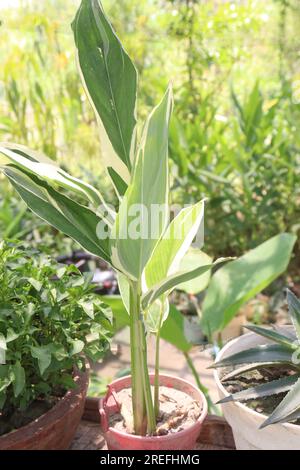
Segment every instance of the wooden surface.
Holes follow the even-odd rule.
[[[84,415],[70,448],[72,450],[105,450],[107,449],[105,441],[100,428],[98,409],[98,399],[88,398],[86,402]],[[231,429],[223,417],[222,418],[215,416],[208,416],[204,422],[195,450],[230,450],[234,449],[234,442]]]

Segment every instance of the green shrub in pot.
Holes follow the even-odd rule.
[[[75,266],[60,265],[49,258],[26,246],[2,241],[0,245],[0,428],[0,435],[16,427],[22,426],[48,408],[68,390],[74,388],[73,373],[75,369],[84,370],[86,357],[93,360],[101,359],[109,346],[109,338],[111,334],[111,310],[93,293],[89,278],[82,276]]]

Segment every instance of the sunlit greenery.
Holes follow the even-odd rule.
[[[113,1],[103,0],[104,6],[126,48],[135,61],[139,74],[139,113],[143,119],[162,94],[170,77],[174,86],[176,112],[171,124],[170,152],[174,198],[177,202],[191,203],[206,195],[210,200],[207,206],[206,246],[211,255],[239,254],[281,231],[286,230],[297,232],[299,227],[299,139],[298,135],[300,88],[299,55],[300,36],[296,27],[300,17],[300,7],[297,0],[246,0],[242,1],[200,0],[131,0]],[[94,115],[87,101],[77,72],[73,39],[70,24],[80,0],[21,0],[17,2],[5,2],[0,10],[0,49],[2,65],[0,71],[0,140],[20,142],[43,151],[50,157],[59,161],[77,176],[83,177],[106,192],[109,201],[114,197],[101,160],[101,146]]]

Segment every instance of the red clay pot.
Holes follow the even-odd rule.
[[[196,443],[203,422],[207,414],[207,402],[202,392],[197,388],[186,381],[176,377],[164,375],[160,375],[160,385],[176,389],[185,392],[195,400],[202,403],[202,411],[198,419],[192,426],[177,433],[164,436],[152,436],[154,437],[132,435],[116,430],[109,426],[109,417],[113,414],[119,411],[119,405],[116,399],[115,393],[131,386],[131,376],[124,377],[115,381],[108,387],[108,391],[105,397],[99,401],[99,409],[102,429],[105,434],[107,445],[109,450],[192,450]],[[150,381],[152,385],[154,381],[154,374],[150,374]]]
[[[63,450],[69,447],[74,436],[84,410],[85,399],[89,381],[89,375],[87,370],[86,372],[78,374],[74,377],[77,387],[67,392],[65,396],[52,408],[47,412],[27,425],[4,435],[0,436],[0,450]]]

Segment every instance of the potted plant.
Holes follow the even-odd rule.
[[[299,424],[300,412],[300,345],[300,301],[291,291],[287,290],[287,299],[289,311],[293,325],[274,329],[268,329],[253,325],[246,327],[252,331],[228,343],[220,352],[213,367],[217,369],[222,368],[222,372],[215,372],[215,378],[218,387],[224,414],[232,428],[237,449],[252,449],[295,450],[300,449],[300,428]]]
[[[117,272],[120,291],[130,317],[131,347],[131,376],[113,383],[101,409],[103,425],[108,424],[107,435],[109,448],[192,449],[208,407],[203,394],[196,388],[180,379],[161,376],[159,372],[159,344],[161,327],[169,312],[168,294],[179,284],[190,280],[209,270],[217,263],[202,264],[191,270],[179,270],[180,262],[196,235],[200,233],[198,246],[202,245],[204,201],[182,209],[169,223],[168,130],[172,107],[172,88],[168,88],[161,102],[150,114],[138,139],[136,115],[137,72],[106,17],[98,0],[82,0],[73,24],[78,62],[83,83],[99,121],[102,141],[109,156],[108,171],[120,202],[117,210],[109,206],[94,187],[68,174],[43,155],[16,144],[3,144],[0,152],[11,161],[2,168],[4,173],[30,208],[47,222],[74,239],[86,250],[110,264]],[[147,362],[147,338],[150,333],[156,335],[156,357],[155,374],[149,374]],[[127,395],[121,410],[118,403],[111,404],[119,390],[121,396],[124,389]],[[107,415],[114,412],[113,422]],[[175,403],[171,411],[167,404]]]
[[[111,329],[110,309],[94,294],[88,278],[83,277],[75,267],[59,265],[48,257],[39,253],[27,246],[2,241],[0,245],[0,421],[0,449],[66,449],[72,441],[83,412],[85,397],[88,385],[88,365],[86,358],[97,360],[102,357],[108,348]]]

